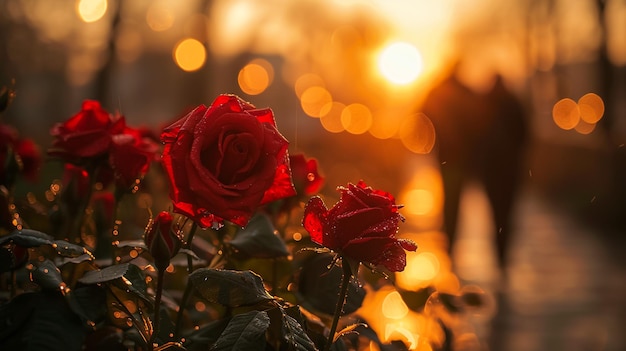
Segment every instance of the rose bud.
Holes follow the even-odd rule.
[[[172,229],[173,217],[169,212],[163,211],[158,215],[154,221],[150,223],[145,232],[144,239],[145,243],[154,259],[156,268],[159,270],[164,270],[168,267],[171,258],[177,254],[182,244],[182,241],[177,230]]]

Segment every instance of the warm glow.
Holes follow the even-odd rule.
[[[149,27],[154,31],[160,32],[171,28],[174,22],[174,15],[171,9],[162,2],[154,1],[150,6],[146,14],[146,21]]]
[[[573,100],[569,98],[565,98],[560,100],[554,105],[552,113],[553,119],[557,126],[565,130],[570,130],[574,128],[579,123],[580,119],[580,115],[577,103]]]
[[[428,214],[434,210],[434,205],[435,201],[434,196],[432,192],[426,189],[410,189],[405,195],[404,199],[403,204],[405,204],[405,212],[415,215],[424,215]]]
[[[424,316],[410,310],[404,302],[400,294],[392,286],[385,286],[375,291],[365,288],[368,290],[364,301],[361,308],[356,313],[363,316],[367,324],[381,337],[381,341],[385,343],[395,340],[399,340],[405,342],[411,351],[418,349],[419,344],[425,343],[429,339],[429,335],[422,335],[428,322]]]
[[[407,119],[400,129],[400,137],[403,144],[406,148],[415,153],[424,154],[429,154],[435,145],[436,135],[434,126],[429,118],[421,113]]]
[[[301,106],[304,112],[308,115],[312,117],[320,117],[323,113],[322,108],[323,110],[324,106],[332,102],[332,97],[329,91],[323,87],[319,86],[313,86],[306,89],[302,94],[300,98]]]
[[[587,135],[591,133],[595,130],[596,124],[594,123],[588,123],[584,121],[581,118],[581,121],[576,125],[575,130],[577,132],[584,135]]]
[[[199,69],[204,65],[206,57],[206,53],[204,45],[197,40],[189,38],[181,41],[174,47],[174,59],[177,65],[184,71],[195,71]]]
[[[580,113],[580,118],[588,124],[594,124],[598,122],[603,116],[605,108],[604,103],[601,97],[596,94],[592,93],[588,93],[581,97],[578,101],[578,106]]]
[[[76,5],[76,9],[79,16],[83,21],[89,23],[97,21],[103,17],[107,10],[107,0],[79,0]]]
[[[398,42],[388,45],[381,53],[378,62],[378,66],[384,77],[393,83],[403,85],[413,82],[423,70],[423,63],[421,55],[415,46],[404,42]]]
[[[392,340],[401,340],[406,341],[409,350],[414,350],[417,346],[417,337],[408,329],[401,324],[390,323],[392,324],[387,324],[385,330],[384,339],[391,341]]]
[[[394,137],[397,133],[399,128],[399,124],[398,124],[400,112],[385,109],[375,112],[373,118],[372,125],[368,131],[373,137],[380,139],[388,139]]]
[[[140,55],[143,49],[143,44],[141,34],[136,30],[131,28],[125,27],[121,27],[121,34],[116,37],[115,41],[117,58],[121,61],[125,63],[130,63],[136,60]]]
[[[372,123],[372,116],[370,111],[368,107],[364,105],[355,103],[356,104],[351,104],[345,107],[341,114],[341,122],[346,131],[352,134],[362,134],[366,132],[371,127]]]
[[[211,10],[212,16],[209,21],[211,28],[209,29],[211,50],[217,55],[226,56],[234,55],[249,49],[249,45],[252,40],[258,40],[259,30],[261,26],[258,26],[259,21],[258,17],[261,13],[263,7],[261,2],[257,2],[245,0],[220,0],[211,2]],[[267,42],[263,44],[269,46],[273,46],[277,43]]]
[[[397,285],[407,289],[418,289],[423,287],[436,278],[440,271],[440,263],[436,255],[430,252],[410,253],[407,253],[407,265],[404,271],[397,275]]]
[[[324,129],[332,133],[337,133],[341,132],[345,130],[342,123],[341,118],[342,113],[345,108],[344,104],[337,102],[332,102],[323,106],[321,113],[320,121]]]
[[[295,82],[294,86],[294,90],[299,99],[302,95],[308,88],[317,86],[324,87],[325,85],[324,81],[319,75],[311,73],[307,73],[300,76]]]
[[[408,314],[409,310],[407,306],[402,299],[401,295],[396,291],[392,291],[385,297],[382,304],[382,308],[383,314],[386,318],[395,319],[402,319]]]
[[[261,59],[255,59],[241,69],[238,76],[238,82],[241,89],[244,93],[251,95],[258,95],[265,91],[272,82],[273,78],[273,67],[267,60]]]
[[[194,306],[197,311],[200,312],[204,312],[206,310],[206,306],[203,302],[199,301],[197,301]]]
[[[407,218],[407,222],[414,223],[415,226],[421,230],[436,230],[440,228],[442,219],[443,199],[443,186],[440,173],[433,161],[433,165],[429,163],[416,165],[412,177],[398,196],[398,202],[404,205],[402,212]]]

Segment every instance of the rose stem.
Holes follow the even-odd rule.
[[[178,339],[179,337],[182,320],[183,315],[187,305],[191,296],[192,288],[192,282],[188,280],[179,308],[175,324],[174,339]]]
[[[76,234],[82,242],[82,234],[81,236],[82,227],[85,221],[86,212],[89,206],[90,200],[92,196],[94,187],[97,182],[97,176],[100,168],[96,166],[94,167],[85,167],[86,170],[89,176],[89,185],[86,196],[82,197],[81,201],[79,204],[79,210],[77,216],[74,220],[71,225],[71,230],[69,235],[71,236],[70,241],[74,241],[76,238]]]
[[[342,259],[342,266],[343,270],[342,279],[339,296],[336,306],[332,323],[327,342],[324,347],[324,351],[329,351],[331,346],[333,342],[339,319],[347,296],[347,292],[349,284],[350,279],[352,274],[349,264],[346,260]]]
[[[157,269],[158,276],[154,308],[155,308],[154,315],[153,325],[153,329],[152,334],[150,339],[149,348],[152,349],[157,335],[159,330],[160,322],[160,306],[162,294],[165,269]]]
[[[111,243],[112,265],[118,264],[117,257],[117,250],[119,243],[119,229],[123,221],[120,218],[120,207],[119,205],[125,193],[125,192],[116,186],[114,194],[114,199],[113,220],[111,232],[112,236],[110,237],[112,238]],[[150,212],[150,216],[152,219],[152,215]]]
[[[277,284],[278,265],[276,257],[272,258],[272,279],[271,283],[272,295],[276,296],[277,294],[277,288],[278,282]]]
[[[192,250],[192,242],[193,238],[198,226],[196,222],[194,221],[190,230],[188,238],[186,243],[185,244],[185,248],[189,250]],[[187,255],[187,270],[189,274],[193,271],[193,267],[192,256],[188,254]]]
[[[140,323],[134,315],[130,312],[126,306],[121,300],[115,293],[111,287],[111,286],[107,284],[107,287],[112,296],[114,297],[120,307],[124,309],[125,313],[128,315],[136,329],[137,329],[143,340],[146,344],[148,343],[147,338],[144,333],[140,327]]]

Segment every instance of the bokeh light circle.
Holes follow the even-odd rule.
[[[108,4],[107,0],[78,0],[76,4],[76,10],[79,16],[84,22],[89,23],[97,21],[102,18],[105,14],[107,10]]]
[[[189,72],[198,70],[204,65],[206,58],[206,51],[204,46],[199,40],[188,38],[181,41],[175,46],[173,54],[176,64],[183,70]]]
[[[575,101],[569,98],[565,98],[558,101],[554,106],[552,112],[553,120],[557,126],[564,130],[570,130],[576,127],[580,120],[580,115],[578,105]]]
[[[580,113],[580,118],[584,121],[590,124],[596,123],[603,117],[605,109],[604,103],[601,97],[594,93],[588,93],[581,97],[578,101],[578,106]]]
[[[258,95],[265,91],[272,82],[273,78],[273,68],[269,62],[263,59],[255,59],[250,62],[239,71],[238,78],[238,84],[243,92],[250,95]]]
[[[372,124],[372,115],[368,107],[361,104],[355,103],[349,105],[345,107],[341,113],[341,121],[342,125],[346,131],[352,134],[362,134],[368,131]]]
[[[431,120],[424,114],[421,113],[406,120],[401,127],[399,131],[401,141],[406,148],[415,153],[422,154],[429,154],[435,145],[436,137],[435,129]]]
[[[332,133],[339,133],[345,130],[342,123],[341,118],[342,113],[346,106],[339,102],[330,102],[322,107],[320,115],[320,122],[324,129]]]
[[[304,91],[300,97],[301,106],[304,112],[309,116],[319,118],[322,113],[322,108],[326,105],[332,102],[332,97],[329,91],[323,87],[319,86],[313,86],[308,88]]]

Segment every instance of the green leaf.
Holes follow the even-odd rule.
[[[95,258],[94,257],[91,253],[87,254],[83,254],[79,256],[75,257],[66,258],[62,260],[60,266],[66,264],[70,263],[77,264],[87,261],[91,261]]]
[[[8,242],[12,242],[20,246],[28,248],[33,247],[44,245],[52,245],[54,240],[52,236],[39,231],[28,229],[24,229],[20,230],[16,230],[12,232],[8,235],[0,238],[0,246]]]
[[[234,239],[230,241],[230,245],[240,252],[249,257],[258,258],[271,258],[284,257],[289,255],[288,249],[282,239],[275,234],[275,228],[267,215],[258,213],[253,217],[245,228],[240,228],[236,233]]]
[[[120,241],[118,245],[117,246],[118,248],[129,247],[136,249],[142,249],[147,251],[148,249],[146,245],[145,244],[144,240],[126,240],[124,241]]]
[[[262,351],[266,349],[265,336],[265,332],[270,324],[270,319],[266,312],[262,311],[252,311],[237,315],[232,318],[221,335],[213,345],[210,350],[217,351],[235,350]]]
[[[123,289],[128,289],[136,295],[137,295],[145,301],[151,301],[151,300],[147,292],[147,285],[145,279],[145,275],[141,268],[133,264],[129,264],[128,269],[124,274],[124,276],[126,279],[123,283],[126,285],[122,286],[118,286]]]
[[[3,350],[38,350],[57,351],[82,350],[86,330],[78,317],[71,310],[61,294],[50,292],[37,292],[35,293],[25,293],[18,296],[6,304],[0,307],[0,344]]]
[[[80,245],[75,244],[62,240],[55,240],[52,246],[57,252],[60,256],[72,258],[76,258],[86,254],[87,255],[94,259],[94,257],[91,252],[84,247]]]
[[[335,265],[329,266],[333,261],[333,256],[326,254],[320,254],[305,262],[299,276],[299,285],[298,292],[304,299],[303,304],[307,308],[321,312],[331,316],[334,314],[335,305],[339,295],[340,285],[342,278],[342,269]],[[355,280],[351,280],[348,289],[347,297],[343,309],[343,314],[350,314],[357,310],[361,305],[365,296],[365,290],[359,286]]]
[[[283,320],[283,340],[286,344],[288,346],[287,350],[308,351],[315,351],[316,349],[315,345],[308,336],[300,324],[297,320],[290,316],[285,314]]]
[[[107,313],[106,296],[106,292],[104,288],[96,285],[89,285],[76,288],[65,296],[72,311],[78,315],[86,325],[92,328],[97,324],[106,318]]]
[[[47,259],[37,264],[35,268],[31,272],[32,281],[41,286],[42,289],[47,290],[55,290],[60,291],[66,288],[60,271],[52,261]]]
[[[94,284],[106,282],[123,277],[129,268],[130,263],[125,263],[123,264],[113,265],[100,270],[97,270],[86,272],[84,276],[78,280],[80,283],[87,284]]]
[[[205,325],[185,336],[185,347],[190,351],[205,351],[209,349],[210,345],[214,344],[222,334],[228,324],[229,320],[225,318],[217,320]]]
[[[267,311],[271,321],[270,329],[268,332],[270,344],[281,350],[298,351],[313,351],[317,350],[315,345],[306,332],[303,327],[307,323],[302,315],[298,306],[296,306],[285,309],[280,306]]]
[[[248,306],[274,299],[265,289],[261,277],[252,271],[239,271],[212,269],[204,268],[206,269],[198,269],[189,275],[189,278],[192,283],[195,290],[205,299],[211,302],[231,307]]]

